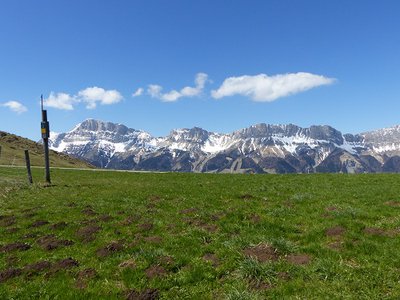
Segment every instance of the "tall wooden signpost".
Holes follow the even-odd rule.
[[[45,178],[46,182],[50,184],[51,183],[50,176],[50,172],[49,153],[48,140],[50,136],[49,125],[49,123],[47,119],[47,110],[43,110],[43,94],[41,97],[41,106],[42,116],[41,129],[41,133],[43,141],[44,148],[45,162]]]

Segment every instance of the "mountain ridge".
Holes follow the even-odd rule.
[[[365,172],[400,172],[400,166],[394,157],[400,156],[400,125],[358,134],[343,134],[338,130],[328,125],[314,125],[305,128],[292,124],[272,124],[260,123],[228,133],[219,133],[208,131],[199,127],[175,129],[163,137],[154,137],[147,132],[130,128],[122,124],[101,121],[93,119],[88,119],[75,126],[69,133],[51,134],[50,147],[54,150],[67,153],[85,160],[99,167],[117,169],[198,172],[216,172],[295,173],[328,172],[360,173]]]

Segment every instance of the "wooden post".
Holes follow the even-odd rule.
[[[47,183],[49,184],[51,183],[50,176],[49,150],[48,141],[48,140],[50,136],[49,121],[48,123],[47,116],[47,110],[43,110],[43,94],[41,97],[42,121],[41,124],[41,132],[43,141],[44,149],[45,169],[45,178]]]
[[[28,178],[29,183],[31,184],[33,183],[31,171],[30,164],[29,151],[27,150],[25,150],[25,158],[27,170]]]

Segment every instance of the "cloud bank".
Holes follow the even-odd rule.
[[[208,75],[204,73],[198,73],[195,78],[195,87],[190,87],[188,86],[183,88],[179,91],[175,90],[172,90],[166,93],[162,93],[163,88],[159,85],[154,84],[150,84],[147,89],[147,92],[151,97],[159,99],[165,102],[174,102],[183,97],[193,97],[197,96],[201,94],[204,88],[208,78]]]
[[[300,73],[277,74],[279,75],[269,76],[265,74],[261,74],[253,76],[246,75],[238,77],[230,77],[226,79],[218,89],[211,91],[211,96],[216,99],[218,99],[229,96],[240,95],[248,97],[255,101],[262,102],[271,102],[276,100],[279,98],[284,97],[306,91],[319,86],[332,84],[335,80],[335,79],[309,73],[299,72]]]
[[[120,102],[123,98],[121,94],[116,90],[106,90],[102,88],[96,87],[90,87],[80,91],[76,95],[72,95],[65,93],[57,93],[51,92],[48,98],[43,101],[45,106],[63,110],[73,110],[75,105],[81,103],[85,103],[87,109],[93,109],[97,107],[97,104],[103,105],[107,105],[114,104]]]
[[[10,110],[19,114],[23,113],[27,111],[27,107],[20,103],[21,102],[15,101],[9,101],[2,104],[1,105],[1,106],[9,108]]]

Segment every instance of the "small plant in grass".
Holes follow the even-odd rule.
[[[246,258],[239,264],[239,270],[240,274],[243,278],[248,280],[260,282],[262,281],[266,282],[270,284],[274,283],[276,280],[276,276],[277,274],[273,267],[273,264],[269,263],[261,263],[255,259],[251,258]]]
[[[272,246],[277,249],[280,254],[284,254],[285,255],[297,252],[298,250],[298,246],[292,242],[283,238],[275,238],[277,239],[272,239],[271,242]]]
[[[255,300],[260,299],[257,294],[252,293],[247,290],[243,289],[245,290],[232,289],[232,290],[228,292],[225,296],[225,299],[228,300]]]

